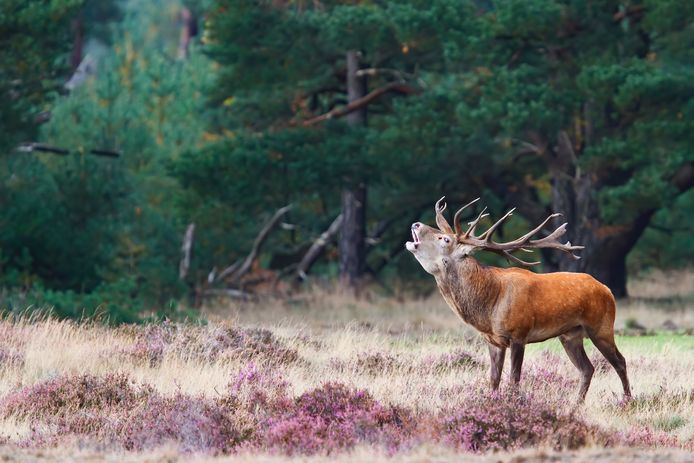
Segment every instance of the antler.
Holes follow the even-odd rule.
[[[435,203],[436,222],[439,229],[445,233],[453,233],[453,230],[443,215],[443,211],[446,209],[447,205],[443,200],[446,198],[443,196]]]
[[[549,248],[558,250],[566,253],[576,260],[581,259],[572,252],[585,247],[572,245],[570,242],[562,243],[558,239],[566,233],[567,223],[563,223],[550,234],[543,238],[534,240],[530,239],[537,233],[552,219],[562,214],[556,213],[549,215],[542,223],[526,234],[512,241],[499,243],[492,240],[492,236],[498,227],[514,213],[515,208],[511,209],[500,219],[479,236],[474,235],[475,228],[481,219],[487,216],[485,208],[474,221],[470,222],[468,230],[463,234],[456,219],[456,234],[460,243],[467,244],[502,255],[508,259],[522,265],[529,266],[538,265],[540,261],[527,262],[511,254],[519,250],[529,252],[533,249]]]
[[[477,202],[480,198],[478,197],[462,207],[457,211],[454,217],[454,224],[456,235],[460,235],[462,233],[462,229],[460,225],[460,218],[464,210],[473,204]]]

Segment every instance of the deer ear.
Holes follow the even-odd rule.
[[[452,228],[444,217],[443,213],[447,206],[445,202],[443,202],[445,196],[437,201],[435,205],[436,223],[440,231],[451,234],[454,232]]]

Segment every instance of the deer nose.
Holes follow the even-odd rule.
[[[420,222],[417,222],[413,223],[411,227],[412,229],[416,229],[420,228],[421,224]]]

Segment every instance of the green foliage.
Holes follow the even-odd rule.
[[[598,202],[594,225],[624,226],[647,212],[658,211],[629,261],[633,272],[647,266],[685,266],[691,259],[691,192],[682,194],[671,178],[683,165],[694,162],[694,87],[692,6],[673,0],[650,0],[622,3],[611,0],[464,0],[298,1],[252,0],[128,1],[56,0],[48,2],[4,1],[0,6],[0,206],[0,287],[11,288],[3,303],[16,309],[19,300],[40,306],[51,305],[63,317],[104,311],[115,320],[125,320],[141,311],[167,306],[186,292],[177,272],[181,237],[188,222],[197,224],[190,281],[202,281],[212,267],[223,268],[245,255],[271,210],[292,203],[296,206],[284,220],[297,226],[274,233],[260,260],[264,265],[280,267],[282,258],[295,259],[339,214],[341,189],[361,182],[368,184],[368,231],[391,224],[369,250],[368,263],[374,270],[397,252],[412,220],[432,221],[431,204],[446,193],[451,208],[480,195],[495,217],[525,193],[529,204],[543,213],[550,206],[559,171],[573,179],[590,177],[595,183],[588,196]],[[353,127],[340,116],[313,125],[305,122],[347,104],[346,52],[358,49],[370,91],[398,82],[403,88],[386,93],[367,105],[367,126]],[[82,19],[88,40],[100,40],[106,49],[96,74],[68,95],[60,88],[68,76],[67,54],[74,39],[71,21]],[[180,31],[180,12],[183,4],[204,20],[204,54],[196,42],[185,62],[174,59]],[[72,150],[69,156],[10,152],[18,142],[36,140]],[[412,259],[395,257],[384,272],[385,276],[420,275]],[[569,170],[555,154],[560,133],[566,133],[577,161]],[[316,274],[333,275],[337,255],[329,248]],[[94,147],[122,152],[119,158],[96,157],[88,153]],[[510,237],[528,224],[516,219],[500,231]],[[39,130],[36,116],[50,112],[50,121]]]
[[[58,291],[45,288],[41,283],[35,283],[26,293],[13,292],[0,299],[0,309],[4,312],[9,312],[21,314],[28,310],[33,311],[41,311],[61,318],[84,319],[97,319],[114,324],[123,323],[132,323],[142,320],[143,301],[137,297],[137,286],[134,280],[129,278],[125,278],[109,283],[101,283],[88,293],[69,290],[62,290]]]
[[[38,113],[44,110],[47,97],[59,87],[61,76],[65,75],[67,64],[65,53],[69,48],[70,19],[79,9],[84,0],[57,0],[49,2],[39,1],[28,2],[23,0],[3,0],[0,4],[0,36],[2,40],[0,48],[0,127],[0,156],[4,156],[7,150],[20,141],[32,138],[37,124],[34,119]]]
[[[277,206],[289,201],[300,204],[299,242],[321,231],[314,226],[337,213],[339,190],[348,181],[368,182],[370,215],[381,219],[418,206],[412,202],[435,198],[438,190],[462,199],[483,193],[497,215],[505,205],[501,200],[520,188],[530,190],[539,207],[546,208],[552,186],[552,167],[540,156],[517,155],[527,141],[553,146],[560,132],[567,132],[579,159],[577,169],[607,179],[592,192],[599,201],[599,220],[613,224],[629,223],[646,211],[667,207],[679,193],[669,181],[680,166],[692,160],[692,71],[685,47],[678,46],[673,38],[687,42],[692,34],[675,3],[621,5],[609,0],[470,2],[451,1],[311,2],[232,1],[217,0],[211,8],[207,24],[208,52],[221,66],[213,98],[225,109],[216,131],[227,139],[200,152],[189,152],[173,170],[198,201],[234,217],[223,224],[241,229],[246,218],[260,212],[258,204]],[[345,103],[345,52],[352,49],[360,50],[362,67],[376,69],[368,78],[370,91],[394,80],[419,88],[421,94],[398,98],[385,97],[369,105],[368,128],[355,130],[340,120],[304,130],[301,122]],[[384,244],[400,238],[399,234],[387,234]],[[402,228],[408,218],[402,213]]]
[[[10,293],[2,305],[18,310],[17,301],[41,307],[51,307],[59,316],[72,317],[99,315],[114,321],[135,320],[145,308],[155,312],[182,296],[185,288],[178,278],[179,245],[184,225],[176,213],[177,182],[167,175],[166,166],[182,152],[204,143],[205,118],[202,110],[211,71],[209,60],[194,51],[188,60],[178,62],[155,45],[169,37],[177,40],[175,19],[178,7],[167,2],[151,2],[138,8],[126,8],[123,22],[118,26],[112,50],[99,63],[97,74],[68,95],[57,98],[51,110],[51,120],[43,127],[41,141],[71,150],[68,156],[35,153],[1,157],[0,214],[0,285],[9,288],[25,288],[14,296]],[[108,149],[123,153],[119,158],[98,157],[88,153],[93,148]],[[157,24],[162,13],[170,19],[161,26]]]

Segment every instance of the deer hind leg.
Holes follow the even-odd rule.
[[[585,351],[583,343],[583,331],[581,327],[580,332],[572,332],[559,337],[563,347],[572,363],[580,372],[582,378],[578,398],[579,403],[583,402],[589,388],[594,371],[594,367],[590,361]]]
[[[513,384],[516,386],[519,384],[521,376],[521,370],[524,357],[525,344],[515,343],[515,342],[511,344],[511,376]]]
[[[625,397],[627,399],[631,398],[631,393],[630,386],[627,374],[626,361],[622,354],[618,350],[614,340],[614,335],[611,329],[609,333],[602,334],[598,334],[588,331],[588,335],[595,346],[614,368],[618,375],[622,383]]]
[[[501,378],[505,358],[506,348],[504,347],[498,347],[488,343],[488,348],[491,362],[490,373],[490,384],[493,391],[498,390]]]

